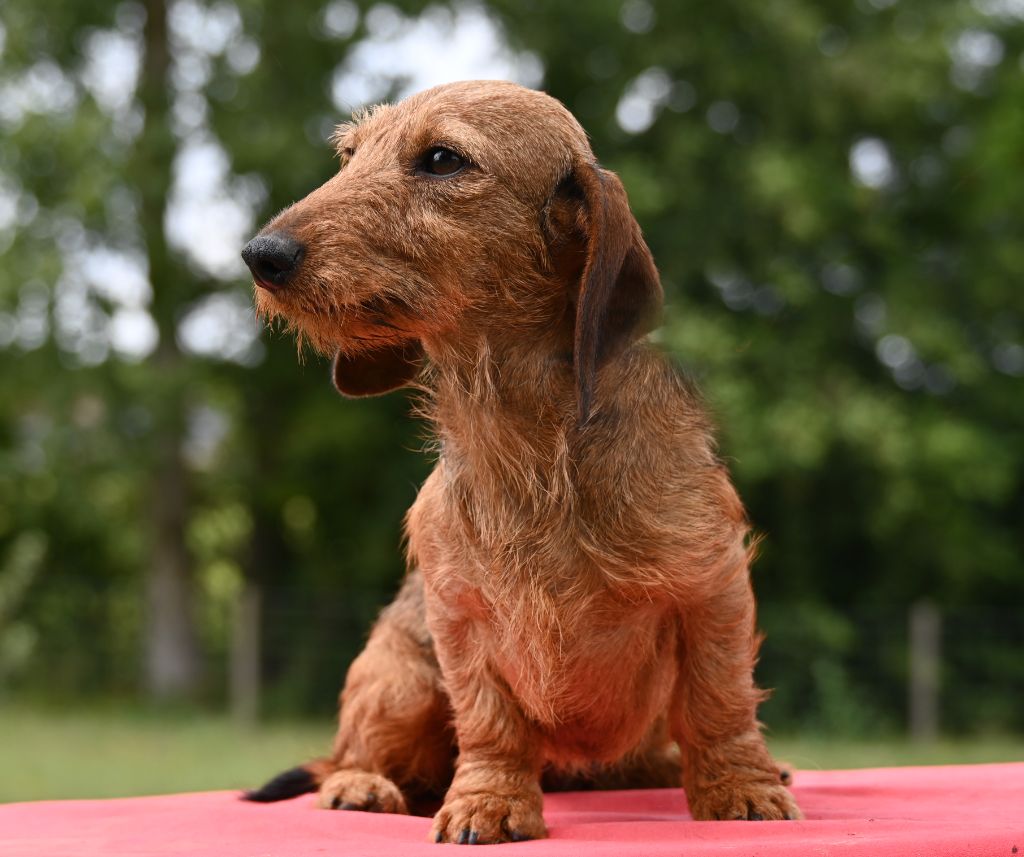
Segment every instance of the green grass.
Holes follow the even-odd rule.
[[[277,772],[328,750],[334,724],[303,721],[267,724],[243,730],[226,717],[202,713],[154,714],[131,709],[58,708],[14,706],[0,707],[0,802],[57,798],[103,797],[253,787]],[[813,769],[1024,760],[1024,737],[966,739],[919,747],[897,739],[858,741],[846,739],[772,737],[769,742],[775,755],[800,769]]]
[[[263,725],[249,729],[241,728],[226,717],[204,713],[163,715],[122,710],[26,708],[8,706],[0,709],[0,802],[57,798],[104,797],[255,787],[277,772],[329,750],[334,725],[327,718],[323,723],[297,722]]]
[[[1024,736],[991,736],[941,740],[927,744],[914,744],[903,738],[895,737],[872,739],[829,738],[820,736],[802,737],[777,737],[769,736],[769,745],[775,757],[792,765],[797,770],[812,770],[950,764],[964,764],[1024,761]]]

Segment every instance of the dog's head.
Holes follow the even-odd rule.
[[[617,176],[597,166],[583,130],[561,103],[542,93],[502,82],[464,82],[433,88],[394,105],[375,107],[338,131],[335,140],[342,165],[337,175],[274,218],[245,248],[242,255],[254,275],[258,311],[269,317],[281,315],[320,351],[335,355],[334,382],[347,395],[376,395],[411,382],[424,357],[476,336],[523,334],[561,342],[572,355],[581,416],[588,415],[595,375],[600,363],[651,328],[662,299],[658,275]]]

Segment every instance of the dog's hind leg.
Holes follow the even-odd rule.
[[[335,770],[320,785],[319,800],[322,807],[392,812],[408,812],[408,802],[442,795],[451,779],[455,749],[450,707],[425,621],[422,578],[417,570],[410,573],[394,602],[382,612],[362,653],[351,664],[340,699],[339,724],[330,761]]]
[[[361,654],[352,662],[340,698],[339,724],[330,758],[316,760],[277,778],[247,797],[254,800],[275,799],[262,796],[283,778],[298,780],[303,773],[306,786],[283,797],[319,788],[319,804],[325,808],[388,812],[408,812],[410,804],[441,797],[451,780],[455,750],[450,707],[425,621],[422,578],[417,570],[410,573],[394,602],[382,612]]]

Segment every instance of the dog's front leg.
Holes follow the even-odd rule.
[[[686,609],[681,620],[680,669],[671,712],[672,731],[682,750],[684,786],[693,818],[701,820],[749,820],[794,819],[802,817],[766,747],[755,712],[764,694],[754,685],[753,670],[759,641],[754,626],[754,602],[745,567],[727,586],[709,598]]]
[[[539,743],[503,681],[476,659],[475,665],[460,663],[444,671],[454,710],[459,752],[455,775],[442,807],[435,816],[432,834],[434,841],[464,844],[480,844],[527,840],[545,837],[547,833],[542,814],[542,794],[539,781],[541,765]]]

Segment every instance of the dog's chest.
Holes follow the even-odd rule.
[[[675,624],[652,606],[626,606],[603,594],[582,598],[562,597],[534,592],[519,596],[519,602],[490,604],[487,620],[477,629],[497,668],[526,715],[540,726],[571,755],[616,757],[619,744],[632,745],[640,738],[654,712],[663,710],[675,670]]]
[[[566,759],[614,759],[638,744],[653,719],[665,711],[677,668],[677,624],[669,599],[645,584],[641,566],[634,563],[606,567],[580,545],[593,546],[591,533],[582,533],[579,520],[565,511],[539,510],[527,503],[493,502],[485,516],[472,492],[462,491],[440,464],[422,490],[409,518],[410,552],[423,572],[428,590],[428,615],[439,648],[499,676],[523,714],[541,729],[547,745]]]

